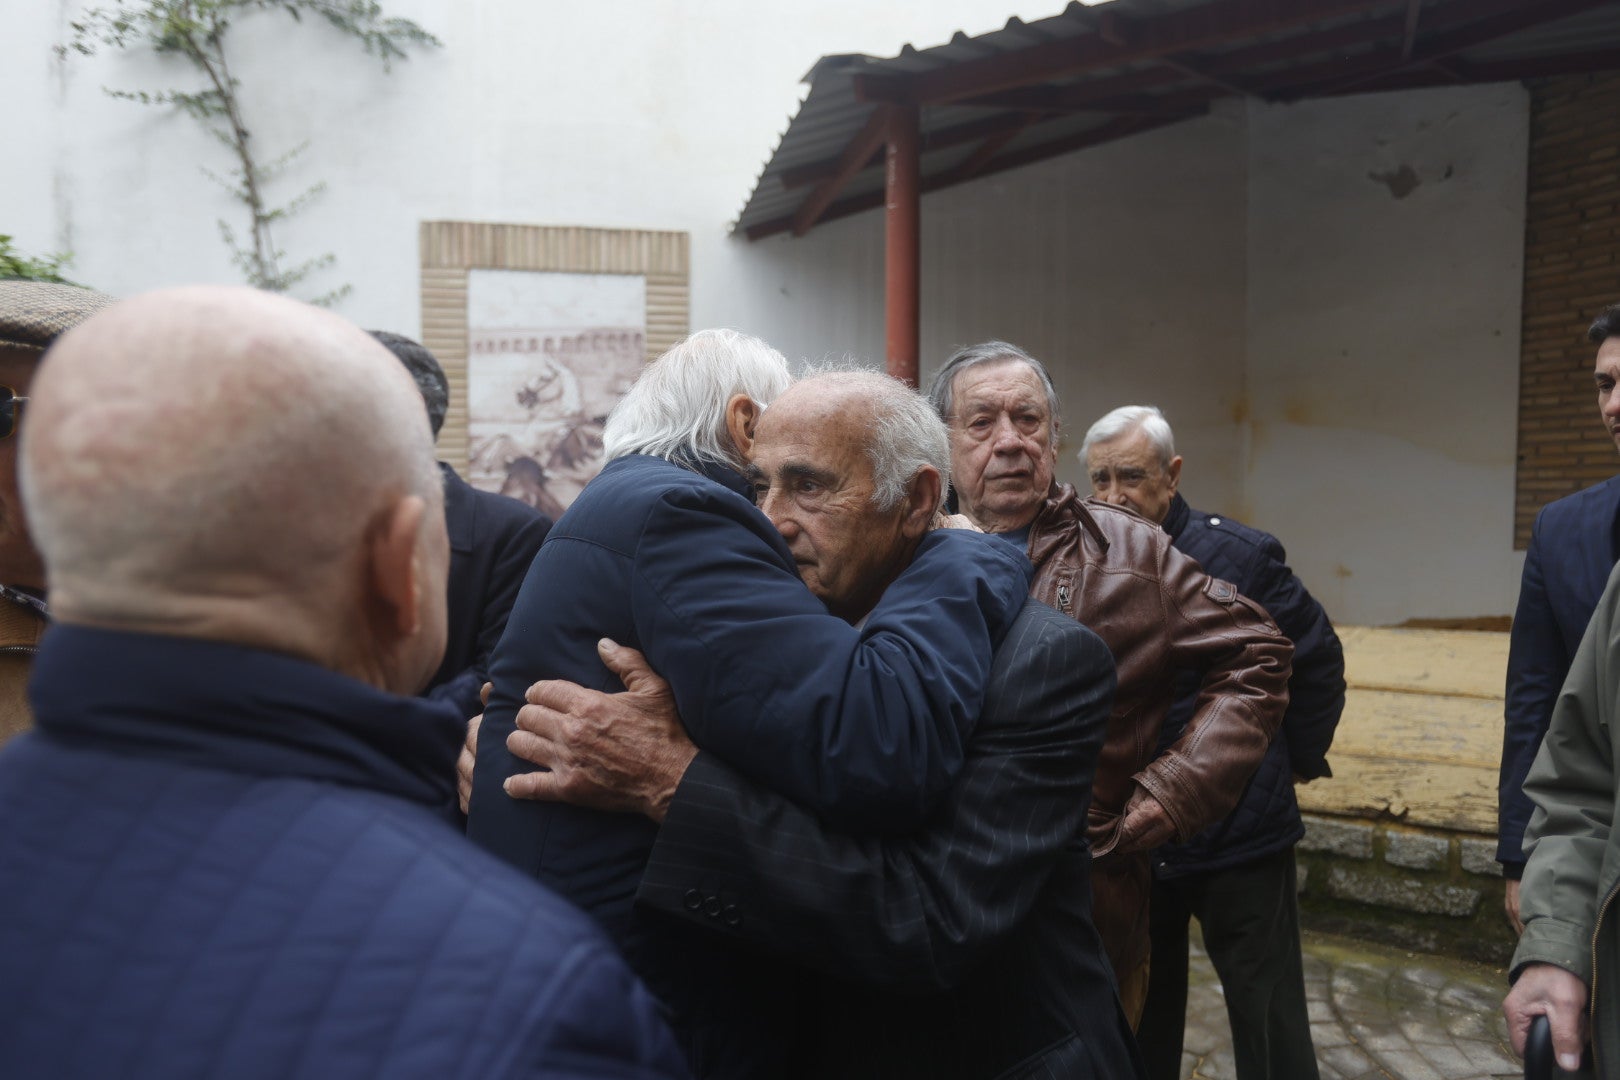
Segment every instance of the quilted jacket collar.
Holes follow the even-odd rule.
[[[260,776],[294,776],[368,788],[447,809],[454,803],[455,761],[465,728],[452,704],[393,695],[301,660],[240,646],[178,637],[110,631],[58,624],[45,635],[35,666],[29,694],[38,728],[54,736],[131,754]]]
[[[1180,494],[1176,493],[1172,498],[1170,507],[1162,524],[1162,528],[1174,539],[1178,538],[1187,525],[1191,515],[1190,506]]]

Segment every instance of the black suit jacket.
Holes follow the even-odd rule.
[[[467,718],[482,712],[479,691],[487,678],[487,660],[505,627],[511,609],[529,567],[551,527],[551,519],[518,500],[473,488],[443,462],[445,514],[451,550],[448,584],[448,634],[444,659],[424,693],[433,698],[453,701]]]
[[[891,837],[836,834],[808,812],[700,752],[683,780],[659,834],[637,896],[640,904],[817,968],[800,1030],[802,1075],[818,1077],[931,1078],[1054,1077],[1117,1080],[1140,1075],[1135,1049],[1090,912],[1090,853],[1084,830],[1093,774],[1114,692],[1113,662],[1096,635],[1042,604],[1030,600],[996,653],[983,713],[969,740],[965,769],[936,813],[919,832]]]

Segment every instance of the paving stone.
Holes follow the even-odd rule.
[[[1357,873],[1346,868],[1334,866],[1330,871],[1327,892],[1334,898],[1425,914],[1441,914],[1463,917],[1471,916],[1478,910],[1482,897],[1480,890],[1462,886],[1429,883],[1409,878]]]
[[[1518,1080],[1523,1067],[1511,1053],[1499,1008],[1506,984],[1499,969],[1324,935],[1307,934],[1304,943],[1307,1002],[1322,1080]],[[1189,972],[1189,1005],[1183,1080],[1233,1080],[1235,1075],[1230,1050],[1230,1035],[1219,985],[1202,952],[1196,948]]]
[[[1470,873],[1501,877],[1501,865],[1496,859],[1496,842],[1476,839],[1462,839],[1461,844],[1461,864],[1464,870]]]
[[[1387,832],[1384,859],[1386,863],[1410,869],[1435,870],[1445,868],[1449,859],[1450,841],[1445,838],[1413,833]]]
[[[1304,818],[1306,833],[1298,845],[1299,849],[1308,852],[1323,852],[1345,857],[1360,859],[1371,859],[1373,854],[1373,829],[1370,825],[1339,822],[1306,814]]]

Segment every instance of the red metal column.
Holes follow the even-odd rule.
[[[919,335],[919,231],[920,217],[918,108],[913,105],[886,105],[889,116],[886,149],[885,197],[886,207],[886,316],[888,373],[916,387],[918,381]]]

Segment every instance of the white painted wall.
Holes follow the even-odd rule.
[[[1296,569],[1333,614],[1355,622],[1507,614],[1515,602],[1522,557],[1512,550],[1519,340],[1528,126],[1528,95],[1518,83],[1349,97],[1284,107],[1253,105],[1250,112],[1248,379],[1252,449],[1244,485],[1248,518],[1283,538]]]
[[[286,197],[321,179],[329,190],[283,228],[279,238],[292,255],[336,252],[339,264],[307,293],[347,281],[356,292],[337,309],[364,325],[418,328],[417,223],[428,218],[691,231],[694,324],[736,321],[746,313],[727,300],[748,272],[726,232],[804,91],[799,81],[821,55],[843,51],[893,55],[908,41],[922,48],[1000,27],[1018,0],[593,0],[582,4],[551,0],[384,0],[389,13],[413,18],[441,38],[445,48],[414,55],[388,75],[352,41],[314,21],[299,25],[275,11],[245,17],[233,58],[251,128],[260,146],[278,151],[309,138],[311,147],[278,189]],[[51,53],[86,0],[0,0],[0,65],[13,89],[0,123],[9,166],[0,170],[0,227],[29,252],[71,249],[77,277],[119,295],[175,282],[238,280],[216,230],[221,216],[234,223],[242,210],[197,171],[200,164],[224,171],[231,160],[190,118],[105,97],[102,86],[154,89],[192,84],[193,76],[177,61],[112,52],[60,62]],[[1056,14],[1061,0],[1043,0],[1015,12],[1031,20]]]
[[[1278,533],[1303,577],[1341,622],[1508,613],[1516,594],[1519,560],[1510,547],[1527,102],[1516,85],[1354,97],[1288,107],[1230,104],[1208,117],[927,196],[923,204],[923,377],[955,346],[999,335],[1051,362],[1070,425],[1059,477],[1082,481],[1073,453],[1089,421],[1122,402],[1159,403],[1176,427],[1192,501]],[[310,291],[349,281],[356,291],[339,309],[365,326],[418,329],[417,222],[431,218],[683,230],[692,233],[693,326],[735,325],[766,336],[793,358],[883,354],[881,214],[832,221],[803,238],[750,243],[725,233],[803,92],[797,81],[821,54],[862,51],[882,55],[1000,26],[1013,0],[710,0],[601,0],[588,4],[387,0],[390,11],[417,19],[446,42],[384,74],[344,37],[268,14],[247,21],[238,67],[257,138],[271,148],[312,140],[281,191],[324,178],[330,189],[282,231],[291,253],[336,252],[340,263]],[[51,56],[80,0],[4,0],[0,57],[15,93],[0,121],[0,143],[35,167],[0,169],[0,228],[32,252],[71,248],[78,277],[116,294],[182,281],[235,281],[214,221],[239,211],[196,167],[226,167],[219,148],[187,119],[104,97],[101,85],[159,88],[186,76],[163,61],[113,54],[61,63]],[[1421,181],[1404,199],[1370,176],[1405,166]],[[1054,13],[1056,2],[1018,14],[1033,19]]]

